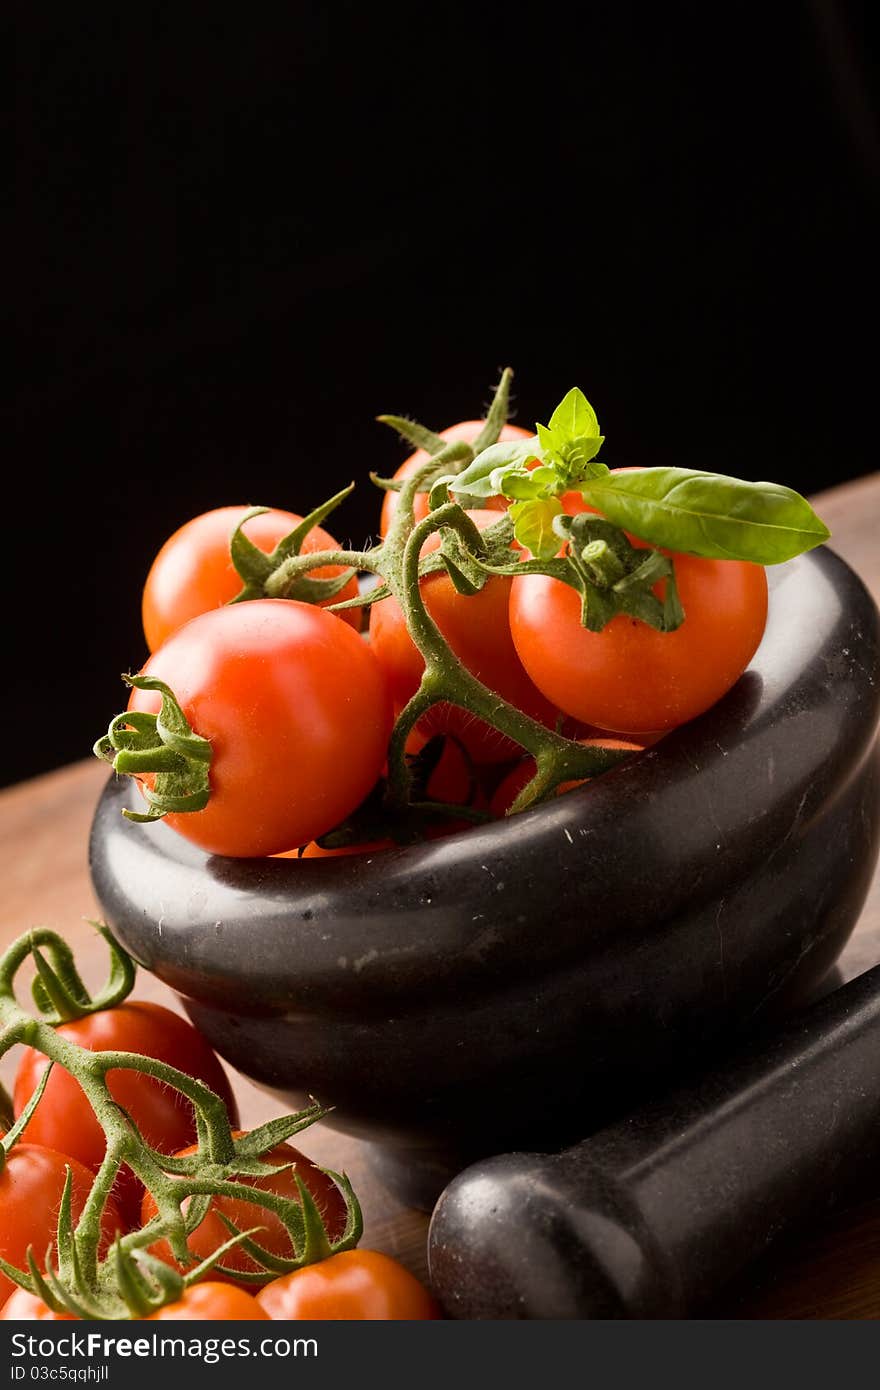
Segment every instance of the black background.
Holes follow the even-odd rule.
[[[777,480],[807,493],[874,469],[879,147],[866,6],[842,3],[642,4],[612,1],[575,8],[421,4],[402,12],[345,4],[236,9],[162,6],[30,14],[17,28],[15,249],[6,263],[13,371],[4,376],[13,497],[7,499],[3,780],[12,781],[85,754],[125,695],[117,674],[143,662],[139,593],[153,553],[171,531],[198,510],[241,501],[305,511],[353,477],[394,470],[405,450],[372,419],[380,410],[416,415],[435,428],[480,412],[504,363],[516,368],[516,420],[532,427],[573,383],[582,386],[600,414],[608,463],[673,463]],[[375,529],[379,498],[365,480],[332,529],[360,544]]]

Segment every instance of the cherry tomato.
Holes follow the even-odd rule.
[[[228,506],[209,511],[189,520],[166,541],[153,562],[145,584],[142,601],[143,628],[150,652],[157,650],[173,632],[194,617],[230,602],[244,587],[230,559],[230,536],[249,508],[242,506]],[[250,519],[243,532],[254,545],[268,553],[304,519],[295,513],[274,509]],[[302,554],[340,547],[331,535],[318,526],[309,532],[302,546]],[[355,576],[341,592],[326,602],[335,603],[357,596],[358,588]],[[330,579],[343,572],[341,566],[328,566],[311,572],[313,578]],[[361,623],[361,609],[352,609],[340,615],[359,631]]]
[[[54,1244],[58,1217],[68,1166],[72,1175],[71,1205],[74,1224],[85,1206],[95,1175],[78,1160],[53,1148],[19,1141],[11,1150],[0,1173],[0,1257],[19,1268],[27,1271],[27,1250],[30,1245],[42,1269],[47,1249]],[[105,1253],[114,1236],[125,1229],[116,1204],[111,1196],[105,1206],[101,1221],[101,1254]],[[0,1300],[12,1293],[16,1285],[0,1271]],[[44,1094],[37,1113],[48,1098]],[[69,1135],[71,1140],[75,1147],[75,1135]]]
[[[55,1312],[40,1298],[22,1288],[17,1287],[0,1309],[0,1320],[77,1320],[74,1315],[68,1312]]]
[[[143,669],[169,684],[195,732],[211,741],[210,800],[202,811],[167,815],[166,823],[209,852],[235,856],[272,855],[321,836],[353,811],[375,783],[383,765],[391,723],[391,705],[383,674],[367,643],[337,617],[309,604],[284,600],[264,600],[221,608],[201,615],[174,633]],[[157,712],[161,701],[156,693],[133,690],[129,708]]]
[[[517,653],[538,688],[570,716],[605,729],[631,733],[665,731],[702,714],[734,684],[751,659],[763,636],[767,613],[767,583],[764,568],[747,562],[710,560],[683,554],[673,556],[685,620],[675,632],[663,633],[623,614],[613,619],[600,634],[588,631],[580,623],[580,598],[570,586],[542,575],[517,576],[510,594],[510,624]]]
[[[445,572],[424,577],[420,585],[425,606],[455,654],[475,676],[513,705],[550,727],[554,722],[557,712],[530,680],[514,648],[507,617],[511,578],[493,575],[478,594],[467,596],[458,593]],[[393,596],[375,603],[370,610],[370,637],[372,649],[386,676],[396,708],[402,708],[418,688],[424,668],[423,660],[408,632],[402,610]],[[475,762],[503,762],[517,751],[516,745],[470,713],[445,703],[432,709],[418,726],[422,734],[449,733],[459,739]],[[497,513],[484,508],[467,512],[481,530],[498,521]],[[435,533],[424,543],[423,555],[440,548],[440,533]]]
[[[274,1320],[429,1320],[443,1317],[439,1306],[424,1286],[407,1270],[391,1257],[375,1251],[359,1249],[340,1253],[274,1280],[257,1294],[257,1302]]]
[[[308,1189],[322,1215],[328,1237],[332,1242],[344,1232],[346,1221],[346,1202],[337,1184],[291,1144],[282,1143],[261,1157],[262,1162],[279,1166],[295,1164],[295,1168],[286,1167],[272,1178],[246,1178],[237,1179],[247,1185],[299,1201],[296,1179],[297,1174]],[[222,1196],[213,1198],[207,1215],[188,1240],[188,1247],[199,1261],[206,1259],[230,1239],[230,1232],[220,1218],[220,1212],[244,1231],[260,1225],[263,1229],[252,1236],[256,1242],[278,1256],[291,1257],[293,1252],[288,1234],[278,1217],[269,1210],[243,1200]],[[234,1270],[256,1273],[261,1267],[239,1247],[235,1247],[223,1256],[222,1265]],[[146,1225],[159,1211],[151,1193],[145,1191],[141,1209],[141,1226]],[[163,1240],[151,1246],[151,1252],[170,1264],[180,1268],[167,1242]],[[195,1145],[182,1149],[178,1156],[184,1157],[197,1151]],[[225,1281],[225,1276],[215,1273],[211,1277]]]
[[[269,1320],[270,1315],[259,1305],[254,1297],[232,1284],[211,1280],[194,1284],[185,1291],[180,1300],[166,1305],[158,1311],[151,1314],[144,1320],[185,1320],[196,1321],[211,1320],[224,1321]]]
[[[202,1081],[225,1101],[232,1124],[237,1123],[237,1108],[220,1061],[194,1027],[171,1011],[155,1003],[130,1001],[58,1026],[57,1035],[91,1051],[125,1050],[158,1059]],[[105,1152],[105,1136],[80,1085],[65,1069],[55,1065],[43,1095],[23,1135],[30,1143],[65,1149],[89,1169],[98,1169]],[[115,1100],[129,1113],[149,1145],[169,1154],[196,1140],[194,1108],[181,1094],[140,1072],[119,1070],[108,1073],[108,1086]],[[43,1055],[27,1047],[22,1054],[15,1081],[14,1104],[16,1116],[20,1115],[39,1083],[48,1063]],[[128,1225],[137,1225],[143,1186],[126,1166],[120,1173],[113,1193]]]
[[[535,760],[525,756],[512,768],[501,781],[493,794],[490,806],[492,814],[499,818],[505,816],[519,793],[535,775]],[[588,737],[578,740],[585,746],[622,750],[643,751],[643,744],[606,737]],[[582,779],[561,783],[557,789],[555,795],[560,795],[592,779]]]
[[[471,442],[477,438],[485,423],[481,420],[470,420],[454,424],[439,433],[444,440]],[[396,491],[390,491],[385,494],[381,511],[380,534],[385,537],[398,506],[399,495]],[[426,451],[419,449],[402,463],[394,475],[395,479],[402,480],[409,476],[430,457]],[[506,424],[501,431],[498,442],[513,441],[530,437],[530,432],[514,425]],[[414,505],[414,515],[416,522],[422,520],[429,512],[427,493],[417,494]],[[487,509],[505,510],[509,504],[506,498],[497,497],[486,500]]]

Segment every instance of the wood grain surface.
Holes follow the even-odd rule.
[[[97,914],[86,865],[89,823],[107,770],[90,759],[0,792],[0,879],[4,888],[0,910],[0,950],[29,927],[42,924],[62,933],[72,944],[89,985],[96,985],[104,975],[104,947],[86,919]],[[818,1228],[806,1232],[754,1269],[706,1313],[714,1318],[880,1318],[880,1176],[876,1202],[846,1212]],[[320,1124],[303,1135],[301,1147],[320,1164],[347,1171],[360,1195],[366,1218],[364,1244],[394,1255],[425,1278],[427,1217],[399,1205],[371,1173],[365,1146]],[[880,600],[880,474],[833,489],[812,500],[832,531],[832,547],[848,561]],[[878,873],[854,935],[840,963],[846,978],[880,961],[880,877]],[[249,1126],[278,1113],[277,1104],[241,1075],[232,1075],[244,1123]],[[181,1011],[173,994],[142,970],[135,995],[162,1002]],[[15,1063],[14,1051],[0,1062],[0,1078],[9,1084]]]

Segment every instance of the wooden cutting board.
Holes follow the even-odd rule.
[[[63,934],[73,947],[88,985],[97,985],[105,972],[105,948],[85,919],[97,913],[87,870],[87,837],[95,803],[107,769],[90,759],[0,792],[0,880],[4,889],[0,912],[0,950],[31,926],[44,925]],[[706,1315],[724,1318],[880,1318],[880,1176],[877,1202],[847,1212],[799,1237],[740,1280]],[[389,1252],[425,1278],[427,1217],[406,1208],[389,1195],[370,1171],[366,1146],[319,1124],[302,1136],[300,1147],[319,1163],[349,1173],[366,1213],[363,1245]],[[825,492],[812,501],[832,532],[832,546],[859,574],[880,602],[880,478],[879,474]],[[878,872],[855,933],[841,961],[842,978],[848,978],[880,962],[880,876]],[[249,1127],[278,1113],[278,1104],[242,1076],[233,1076],[245,1126]],[[147,973],[140,972],[135,995],[161,1002],[182,1011],[172,993]],[[15,1064],[14,1052],[0,1061],[0,1077],[9,1085]]]

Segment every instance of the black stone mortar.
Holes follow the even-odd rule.
[[[629,763],[535,810],[424,845],[325,860],[239,860],[207,855],[164,825],[132,825],[119,812],[141,803],[136,787],[111,777],[96,809],[89,852],[94,886],[107,922],[136,959],[179,993],[195,1024],[229,1063],[292,1104],[312,1094],[335,1108],[329,1123],[372,1142],[380,1172],[403,1199],[428,1208],[449,1177],[475,1158],[512,1149],[552,1149],[579,1140],[629,1110],[680,1071],[723,1051],[756,1026],[810,998],[852,932],[870,883],[880,836],[880,770],[875,749],[880,700],[877,609],[858,577],[827,547],[770,570],[769,626],[749,670],[719,704]]]

